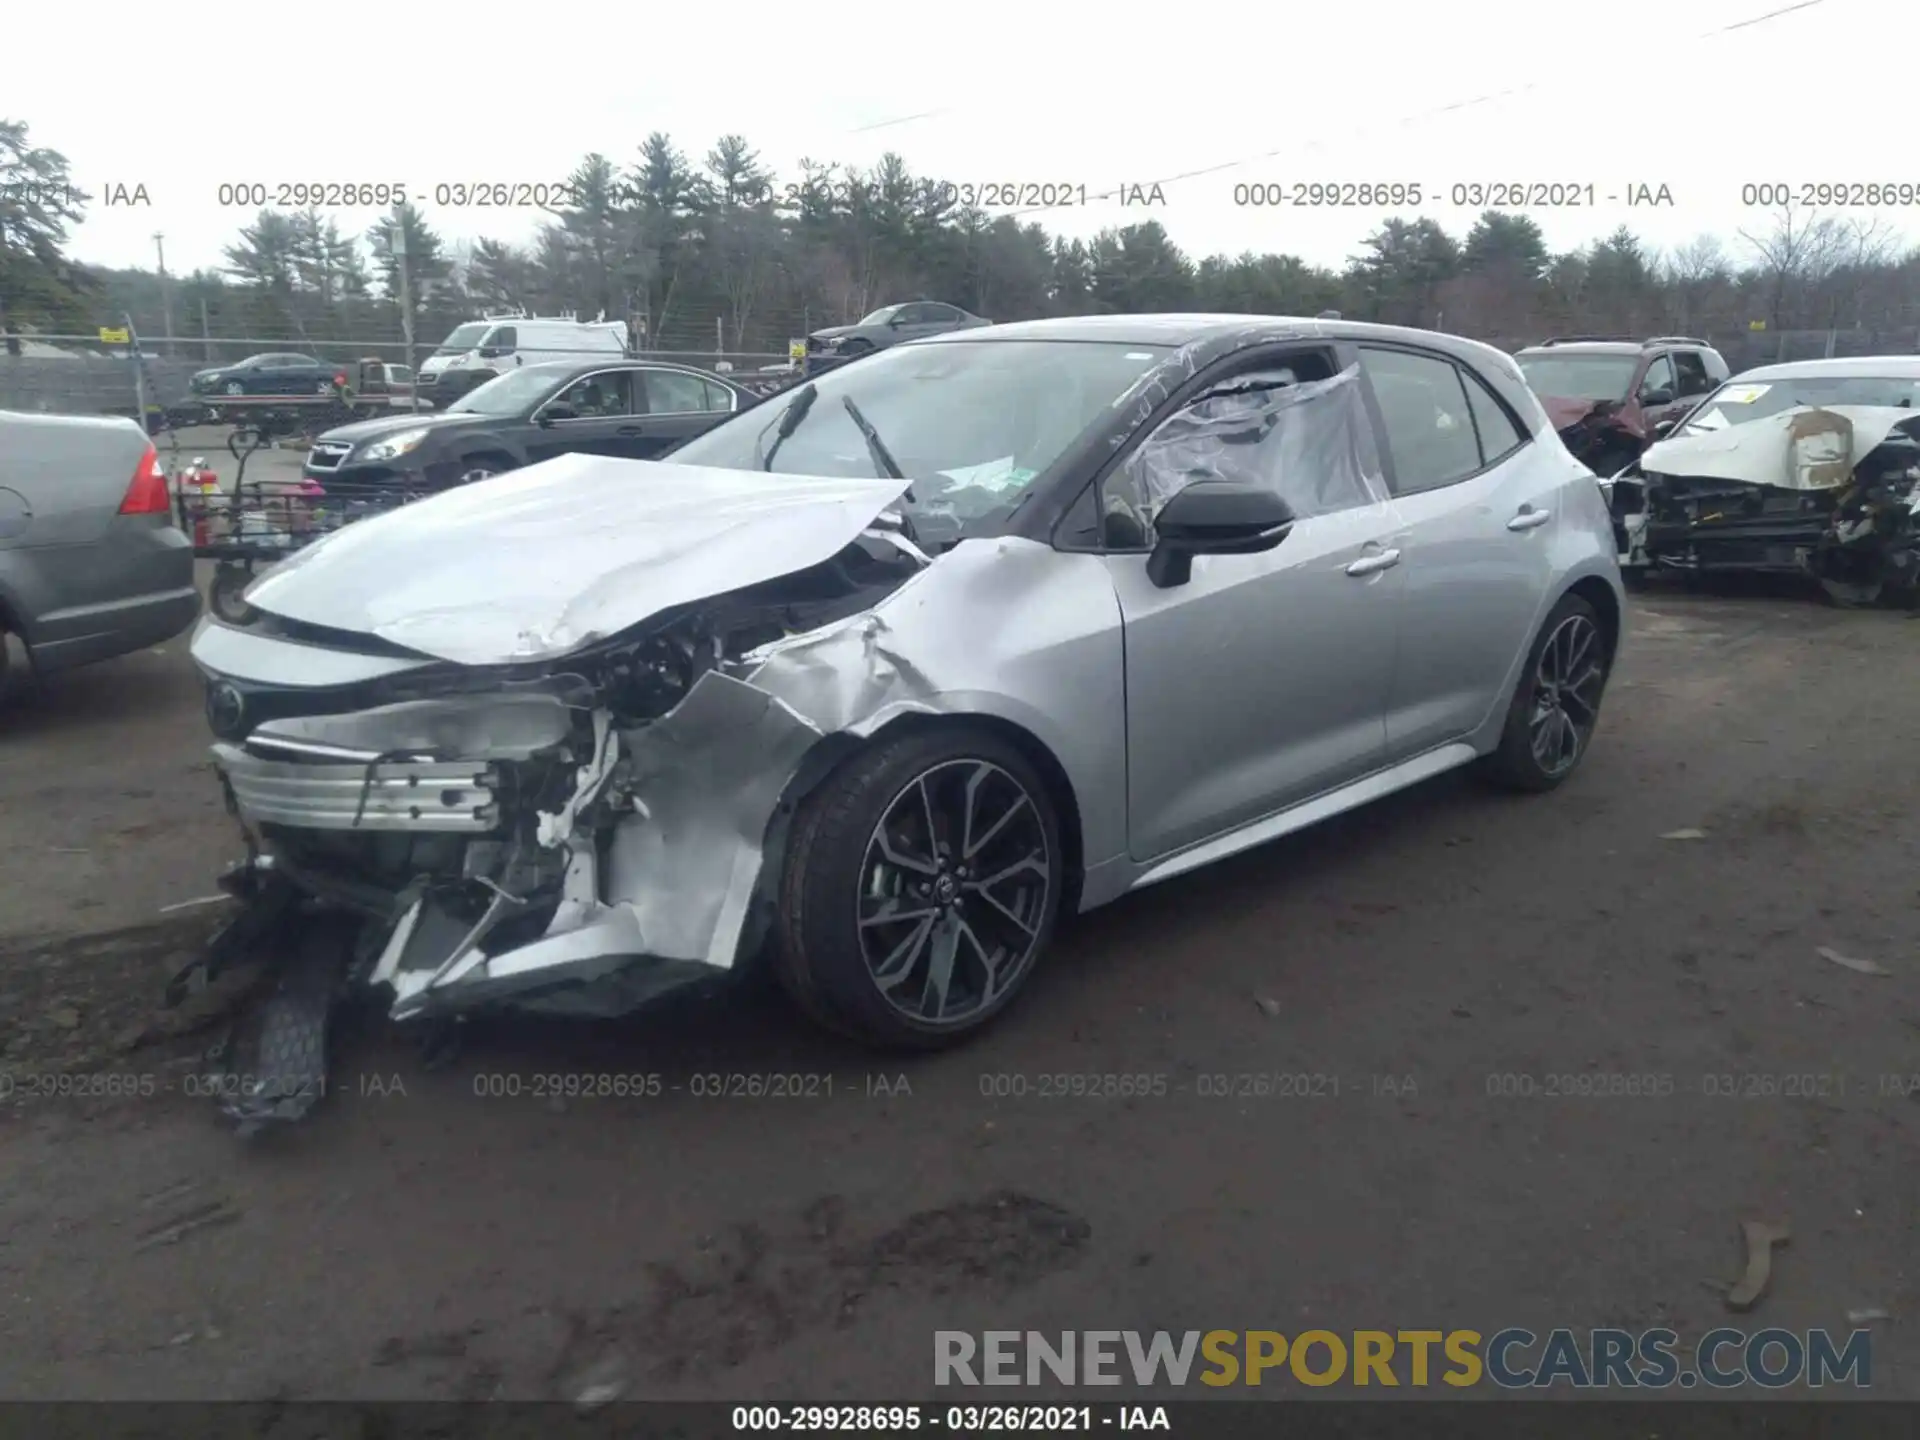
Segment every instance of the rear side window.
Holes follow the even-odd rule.
[[[1483,464],[1492,464],[1508,456],[1523,443],[1526,437],[1487,387],[1470,368],[1462,367],[1461,372],[1478,441]]]
[[[643,372],[647,414],[700,413],[716,408],[709,401],[710,387],[700,377],[676,371],[652,370]]]
[[[1672,358],[1678,377],[1677,396],[1702,395],[1712,388],[1714,383],[1709,373],[1705,359],[1699,352],[1687,351],[1674,351]]]
[[[1484,463],[1464,379],[1452,361],[1411,352],[1360,347],[1361,363],[1378,401],[1394,468],[1394,487],[1397,493],[1415,493],[1455,483],[1480,470]]]

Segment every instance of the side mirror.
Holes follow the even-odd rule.
[[[899,314],[895,314],[888,319],[887,324],[889,328],[898,328],[908,322],[905,316]]]
[[[543,428],[551,427],[557,420],[568,420],[577,418],[575,412],[569,407],[558,405],[550,405],[541,411],[537,419],[538,425]]]
[[[1237,482],[1199,480],[1173,496],[1155,518],[1156,543],[1147,561],[1148,578],[1158,588],[1171,588],[1190,581],[1192,556],[1199,554],[1252,554],[1274,549],[1286,538],[1297,518],[1283,499],[1272,490]]]
[[[478,352],[479,358],[499,358],[506,353],[501,347],[482,347]]]
[[[1641,391],[1639,398],[1642,405],[1649,406],[1658,406],[1671,403],[1675,397],[1672,388],[1661,387]]]

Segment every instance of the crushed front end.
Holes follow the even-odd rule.
[[[1738,572],[1810,575],[1842,603],[1870,604],[1890,593],[1912,594],[1920,584],[1920,415],[1884,407],[1805,407],[1747,425],[1665,440],[1608,485],[1618,541],[1636,562],[1655,568],[1699,573]]]
[[[249,1080],[227,1099],[227,1110],[246,1124],[298,1117],[324,1087],[325,1022],[338,999],[356,993],[384,996],[393,1020],[432,1022],[495,1006],[594,1016],[623,1013],[685,983],[727,971],[756,944],[766,913],[761,864],[783,800],[824,731],[751,680],[755,650],[856,617],[925,568],[926,556],[884,531],[868,531],[825,562],[738,590],[668,608],[610,638],[537,662],[459,665],[364,635],[325,630],[260,612],[245,627],[209,622],[196,634],[193,653],[207,681],[214,767],[251,854],[236,879],[241,937],[215,946],[209,969],[248,949],[283,971],[274,1005],[298,1010],[295,1037],[237,1064]]]

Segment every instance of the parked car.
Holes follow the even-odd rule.
[[[256,354],[233,364],[201,370],[190,377],[189,386],[195,395],[326,395],[347,384],[345,367],[311,356],[289,352]]]
[[[0,412],[0,643],[0,686],[115,657],[166,641],[192,625],[200,606],[191,547],[175,523],[168,484],[153,444],[134,420]]]
[[[1874,604],[1890,591],[1911,602],[1920,588],[1920,530],[1914,508],[1920,501],[1920,355],[1795,361],[1748,370],[1706,396],[1676,429],[1602,484],[1611,505],[1622,566],[1630,577],[1653,569],[1697,573],[1740,571],[1806,575],[1818,580],[1835,601]]]
[[[654,458],[754,402],[752,395],[723,377],[689,367],[648,362],[577,360],[526,366],[475,389],[443,411],[425,414],[404,413],[351,423],[320,434],[302,467],[304,478],[328,487],[395,486],[425,491],[478,480],[564,454],[582,453],[634,459]]]
[[[807,337],[806,371],[812,374],[858,356],[880,350],[907,340],[991,325],[991,321],[944,303],[925,301],[914,301],[882,307],[852,325],[828,327],[816,330]]]
[[[902,346],[812,380],[640,467],[578,453],[407,505],[310,548],[254,585],[254,626],[203,625],[193,651],[210,684],[215,762],[266,859],[236,876],[248,935],[269,932],[302,897],[360,897],[330,938],[301,941],[305,1024],[320,1025],[340,980],[390,989],[395,1019],[427,1019],[495,1005],[606,1015],[764,953],[794,998],[823,1023],[882,1046],[938,1046],[981,1029],[1021,992],[1062,914],[1091,909],[1462,765],[1521,790],[1550,791],[1575,771],[1593,738],[1624,612],[1608,514],[1592,474],[1568,454],[1509,356],[1461,337],[1347,322],[1228,316],[1105,316],[972,329]]]
[[[1611,475],[1653,441],[1662,424],[1671,424],[1730,375],[1726,362],[1706,340],[1668,335],[1640,341],[1592,336],[1551,339],[1519,351],[1515,359],[1570,450],[1599,475]]]
[[[420,397],[441,407],[496,377],[527,365],[626,356],[629,338],[625,322],[580,322],[573,319],[512,316],[465,323],[455,328],[443,343],[419,367],[416,384]]]

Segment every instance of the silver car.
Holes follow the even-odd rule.
[[[0,412],[0,689],[14,689],[27,680],[156,645],[188,629],[201,607],[190,543],[175,523],[172,496],[154,446],[140,426],[130,419]]]
[[[1344,322],[1207,315],[1067,319],[1004,325],[907,344],[774,398],[653,463],[569,455],[347,527],[286,561],[249,590],[250,624],[203,623],[193,651],[207,678],[217,766],[259,857],[235,876],[247,945],[317,898],[346,917],[333,938],[288,946],[317,970],[286,992],[325,997],[347,982],[390,989],[394,1018],[449,1017],[487,1004],[604,1015],[764,955],[793,997],[824,1025],[883,1046],[934,1046],[976,1031],[1014,1000],[1058,921],[1470,762],[1506,785],[1544,792],[1570,775],[1590,745],[1622,628],[1622,595],[1608,513],[1593,474],[1570,457],[1510,358],[1460,337]]]

